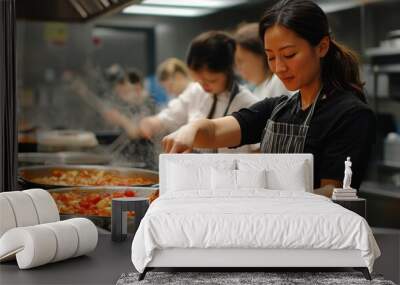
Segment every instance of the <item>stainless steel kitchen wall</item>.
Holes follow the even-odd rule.
[[[46,128],[76,128],[97,131],[111,128],[98,113],[69,88],[67,77],[71,76],[80,76],[96,95],[100,97],[105,96],[112,97],[112,94],[99,94],[107,92],[111,93],[111,88],[102,76],[106,68],[115,63],[125,67],[139,69],[144,75],[153,74],[155,69],[154,58],[154,33],[152,28],[116,28],[105,26],[99,26],[94,23],[79,24],[73,23],[43,22],[17,21],[17,52],[18,76],[19,118],[37,127]]]
[[[18,77],[17,86],[19,102],[18,109],[18,116],[20,123],[28,122],[30,127],[51,128],[85,128],[85,123],[96,126],[103,121],[95,110],[87,106],[81,98],[71,91],[67,77],[85,74],[95,69],[90,60],[94,47],[92,40],[92,33],[93,27],[92,23],[83,24],[50,22],[17,21],[17,71]]]

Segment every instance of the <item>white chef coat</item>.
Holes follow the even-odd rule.
[[[282,95],[287,95],[289,96],[295,93],[295,92],[288,91],[280,79],[274,74],[272,77],[268,78],[260,84],[253,90],[253,94],[260,100],[262,100],[266,98],[278,97]]]
[[[188,86],[180,95],[169,102],[168,107],[160,112],[157,116],[161,121],[165,129],[171,132],[186,124],[196,120],[206,118],[209,113],[213,103],[213,95],[204,91],[200,84],[196,82],[192,82]],[[239,91],[234,98],[230,105],[227,113],[228,115],[243,108],[246,108],[259,101],[248,89],[242,86],[239,86]],[[227,106],[229,102],[230,91],[226,91],[217,95],[217,100],[214,113],[213,118],[223,117]],[[240,152],[249,152],[254,151],[255,147],[254,145],[232,149],[224,148],[218,149],[218,152]]]

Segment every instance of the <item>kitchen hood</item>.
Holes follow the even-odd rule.
[[[84,22],[106,14],[110,14],[119,12],[124,8],[130,5],[140,3],[142,0],[16,0],[16,9],[17,19],[41,21],[73,22]]]

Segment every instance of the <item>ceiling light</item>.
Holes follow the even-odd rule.
[[[193,17],[206,15],[216,11],[211,9],[187,8],[166,7],[156,6],[137,5],[133,5],[124,9],[122,13],[135,14],[149,15],[168,16]]]
[[[353,8],[358,6],[360,5],[355,2],[343,1],[344,2],[329,3],[319,4],[319,5],[324,12],[327,13],[331,13],[343,10],[345,10]]]
[[[238,5],[246,2],[246,0],[189,0],[144,0],[141,4],[152,5],[173,6],[186,7],[209,8],[223,8]]]

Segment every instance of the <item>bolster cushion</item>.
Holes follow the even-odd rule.
[[[7,231],[0,239],[0,261],[10,260],[16,257],[17,262],[20,269],[26,269],[36,267],[47,263],[54,262],[86,254],[95,249],[98,239],[98,235],[97,228],[90,220],[82,218],[76,218],[68,220],[32,226],[14,228]]]
[[[42,189],[29,189],[31,190],[4,192],[0,193],[0,237],[9,230],[16,227],[23,227],[52,222],[59,221],[59,213],[55,201],[48,192]]]

